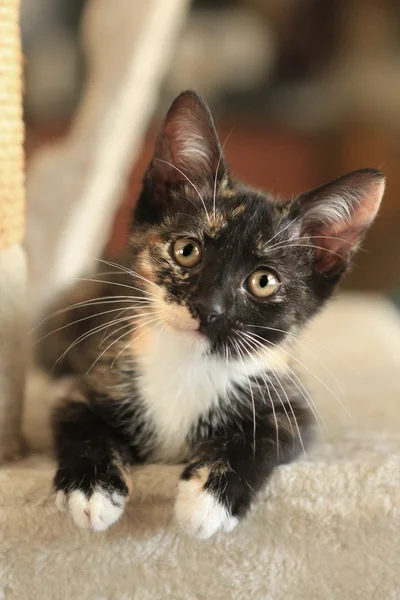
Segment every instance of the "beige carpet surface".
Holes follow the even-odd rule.
[[[294,352],[305,366],[298,369],[306,380],[322,421],[319,438],[306,457],[277,471],[249,517],[230,534],[220,534],[204,543],[188,539],[179,532],[172,519],[172,507],[180,469],[176,467],[150,466],[132,470],[134,490],[126,515],[107,532],[99,533],[78,530],[66,516],[58,513],[54,506],[50,484],[54,466],[48,457],[35,455],[17,464],[0,469],[0,600],[131,600],[183,599],[330,600],[400,600],[400,318],[391,305],[382,299],[359,296],[342,296],[315,320]],[[37,394],[27,407],[25,430],[34,449],[45,449],[48,437],[43,423],[49,400],[37,381],[31,387]]]

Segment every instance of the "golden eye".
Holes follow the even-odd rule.
[[[259,269],[252,273],[249,277],[247,281],[247,287],[249,292],[254,296],[258,298],[265,298],[272,295],[277,291],[280,286],[280,283],[276,275],[270,271],[265,269]]]
[[[175,241],[173,245],[172,252],[174,258],[179,265],[190,268],[194,267],[200,263],[201,259],[201,247],[200,243],[193,239],[189,238],[183,238]]]

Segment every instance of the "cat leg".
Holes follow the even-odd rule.
[[[58,467],[54,480],[54,487],[56,491],[56,503],[59,509],[68,511],[77,525],[84,528],[90,528],[97,531],[105,530],[122,516],[130,491],[130,485],[128,470],[131,460],[129,448],[116,431],[101,419],[83,397],[65,400],[56,409],[53,416],[53,426]]]
[[[309,419],[308,412],[292,403],[293,415],[288,407],[277,407],[274,414],[268,414],[263,417],[257,416],[255,431],[254,424],[251,420],[236,423],[219,435],[199,444],[196,454],[197,458],[186,467],[181,476],[175,507],[175,515],[179,525],[187,533],[199,539],[206,539],[218,531],[231,531],[248,511],[259,490],[263,487],[275,467],[291,460],[299,454],[306,443]]]

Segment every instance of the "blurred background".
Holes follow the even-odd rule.
[[[130,182],[119,211],[109,246],[112,253],[124,244],[131,207],[137,195],[143,170],[150,157],[157,123],[176,94],[187,88],[195,88],[210,104],[223,142],[228,137],[225,152],[234,175],[255,186],[289,197],[351,170],[363,167],[380,168],[388,175],[388,186],[381,212],[345,285],[349,289],[383,292],[400,303],[400,4],[397,0],[194,0],[182,32],[172,65],[163,83],[158,110],[144,143],[141,155],[132,167]],[[21,21],[25,62],[25,107],[27,160],[42,144],[64,137],[81,97],[86,75],[86,67],[79,32],[85,0],[22,0]]]

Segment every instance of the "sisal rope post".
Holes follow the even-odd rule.
[[[22,97],[22,61],[19,22],[19,0],[0,0],[0,7],[0,462],[12,458],[20,448],[20,429],[26,355],[25,301],[26,271],[25,256],[22,246],[24,231],[24,175]]]

